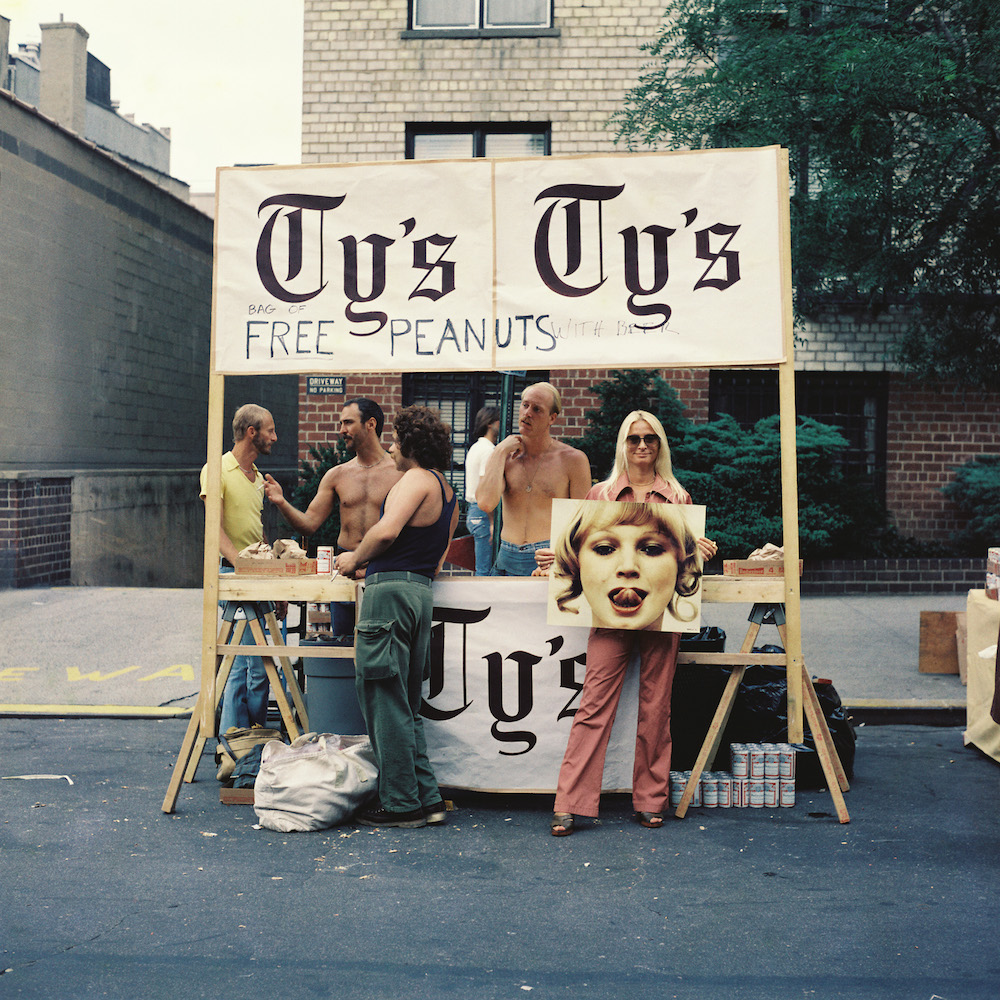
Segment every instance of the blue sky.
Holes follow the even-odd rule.
[[[21,0],[0,0],[0,14],[11,20],[11,52],[21,43],[41,40],[38,24],[62,19],[79,23],[89,34],[88,51],[111,68],[112,99],[119,102],[121,113],[133,113],[137,121],[171,129],[171,174],[189,183],[194,191],[215,190],[215,167],[243,163],[300,163],[301,135],[302,0]]]

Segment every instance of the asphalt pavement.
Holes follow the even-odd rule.
[[[454,806],[444,827],[383,831],[349,824],[313,833],[280,834],[258,827],[252,806],[223,806],[208,749],[193,783],[183,784],[173,814],[161,808],[198,683],[201,591],[54,588],[0,592],[4,633],[0,669],[0,998],[279,996],[283,998],[597,998],[936,1000],[995,1000],[1000,971],[996,941],[999,768],[975,748],[963,746],[961,724],[939,724],[965,703],[959,677],[917,672],[920,610],[961,610],[964,596],[803,598],[803,645],[810,673],[830,678],[855,716],[857,745],[844,825],[825,790],[799,788],[794,808],[695,810],[655,831],[634,824],[627,796],[605,796],[599,821],[582,821],[569,839],[549,836],[550,797],[446,791]],[[706,621],[726,629],[731,652],[746,631],[746,607],[716,605]],[[857,722],[866,703],[887,709],[888,725]]]
[[[347,1000],[549,998],[721,1000],[996,1000],[1000,969],[996,942],[999,768],[963,742],[958,727],[871,725],[859,728],[855,776],[846,797],[851,823],[839,824],[825,791],[800,791],[793,809],[694,809],[656,831],[637,826],[624,796],[605,797],[600,821],[583,823],[572,837],[555,839],[548,833],[549,797],[454,794],[446,826],[391,831],[347,825],[313,833],[279,834],[258,827],[251,806],[222,806],[207,758],[169,816],[159,808],[185,725],[183,719],[0,717],[3,749],[0,781],[0,996],[30,1000],[255,997]]]

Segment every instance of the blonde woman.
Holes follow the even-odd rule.
[[[639,705],[632,794],[636,820],[645,827],[660,828],[669,798],[670,739],[670,704],[680,633],[659,631],[661,616],[645,614],[642,626],[592,627],[589,637],[584,685],[560,771],[551,826],[552,836],[567,836],[574,831],[574,816],[597,817],[606,751],[629,660],[635,650],[640,656]],[[638,559],[661,562],[668,570],[673,562],[673,582],[663,606],[695,591],[700,580],[701,561],[713,557],[718,547],[708,538],[690,539],[690,533],[654,516],[644,523],[635,509],[644,504],[691,504],[691,498],[673,475],[668,444],[660,421],[647,411],[635,410],[626,417],[619,430],[614,469],[609,478],[590,489],[587,500],[628,501],[626,520],[638,521],[624,547],[631,546],[631,565],[624,566],[618,590],[605,586],[606,602],[618,611],[644,607],[652,590],[638,585]],[[583,534],[578,551],[614,548],[615,543],[591,530]],[[601,615],[594,619],[606,623],[617,619]]]

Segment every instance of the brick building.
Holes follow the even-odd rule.
[[[593,0],[305,0],[303,90],[303,163],[433,157],[565,155],[614,151],[613,134],[607,123],[648,58],[639,45],[654,38],[661,24],[662,5],[631,0],[604,3]],[[890,314],[874,319],[844,310],[796,331],[797,411],[841,426],[851,443],[850,462],[871,477],[903,533],[925,539],[945,539],[958,525],[958,511],[939,493],[956,464],[995,450],[1000,433],[1000,395],[970,392],[948,385],[917,385],[898,371],[892,360],[892,343],[900,318]],[[378,374],[346,378],[346,395],[371,395],[391,411],[412,401],[441,405],[462,445],[476,407],[496,397],[500,377],[489,373],[470,376],[428,372],[401,376]],[[697,422],[725,412],[748,424],[778,409],[775,372],[744,370],[664,371]],[[311,395],[304,376],[299,386],[300,453],[334,435],[342,397]],[[606,373],[588,370],[551,373],[566,402],[564,419],[555,427],[562,437],[575,437],[585,425],[584,412],[598,403],[589,388]]]
[[[213,221],[184,201],[182,186],[163,170],[169,160],[139,170],[134,142],[122,155],[83,137],[87,113],[87,32],[70,22],[44,26],[40,57],[40,108],[10,92],[10,66],[24,59],[8,59],[8,21],[0,19],[0,342],[0,587],[62,584],[196,586],[201,577],[204,521],[197,476],[206,455]],[[227,412],[251,397],[272,408],[286,447],[274,463],[293,470],[296,410],[294,376],[265,380],[227,379]]]

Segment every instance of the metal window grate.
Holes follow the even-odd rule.
[[[452,428],[452,466],[446,473],[447,478],[464,502],[465,456],[472,443],[473,422],[479,409],[485,406],[501,407],[502,379],[500,373],[409,373],[402,376],[402,400],[404,406],[416,404],[437,408],[444,419]],[[508,409],[508,426],[513,426],[513,416],[520,394],[529,384],[547,379],[547,373],[532,372],[529,376],[515,376],[513,398]]]
[[[880,500],[885,501],[886,463],[886,437],[888,381],[884,373],[825,373],[797,372],[795,377],[796,411],[799,416],[806,416],[839,428],[849,443],[842,464],[845,473],[859,475],[869,482]],[[774,371],[745,370],[741,371],[713,371],[710,378],[710,413],[714,416],[729,413],[744,429],[749,429],[759,420],[777,413],[779,409],[777,375]]]

